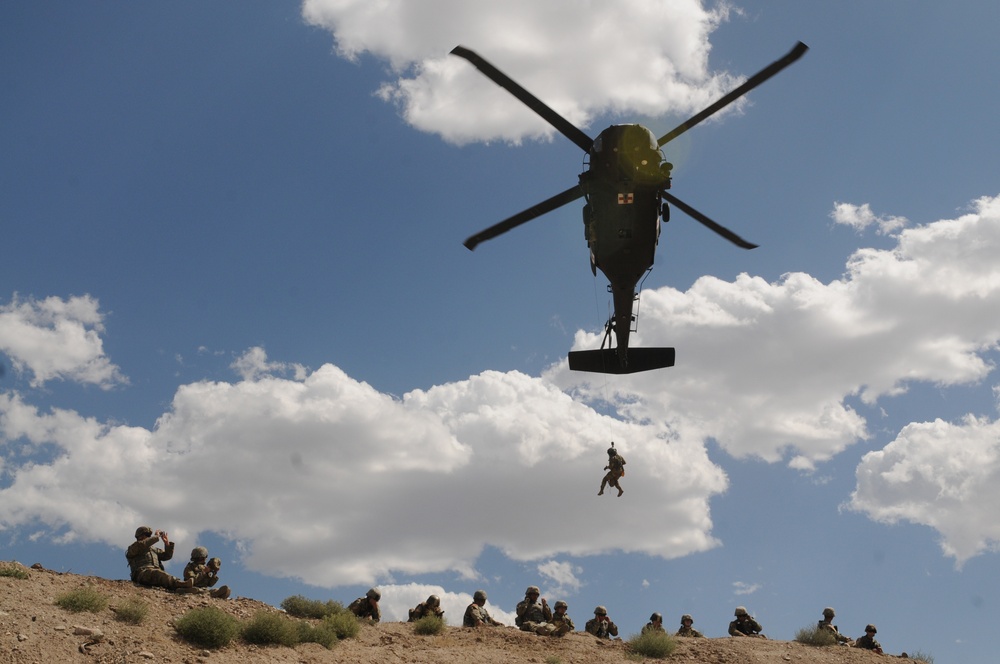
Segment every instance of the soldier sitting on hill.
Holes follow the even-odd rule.
[[[467,608],[463,618],[463,626],[472,628],[476,628],[486,626],[502,626],[502,624],[491,617],[485,608],[485,604],[487,596],[484,590],[476,590],[473,596],[473,601]]]
[[[857,639],[854,644],[854,647],[872,650],[879,654],[883,654],[882,648],[878,641],[873,637],[877,632],[876,627],[872,624],[867,624],[865,630],[865,635]]]
[[[348,608],[354,615],[360,618],[368,619],[376,623],[380,622],[381,615],[378,602],[381,600],[381,594],[376,588],[372,588],[367,591],[366,596],[358,598],[351,603]]]
[[[515,623],[522,631],[536,631],[536,627],[550,622],[553,616],[552,612],[544,598],[539,601],[540,591],[537,586],[530,586],[526,589],[524,601],[517,603]]]
[[[665,633],[662,623],[662,616],[658,611],[651,614],[649,621],[642,629],[640,634],[645,634],[651,632]]]
[[[832,607],[827,607],[823,609],[822,615],[824,616],[823,620],[818,621],[817,630],[822,630],[831,633],[839,644],[851,645],[854,641],[846,636],[840,633],[838,627],[831,622],[836,615]]]
[[[676,632],[675,636],[690,637],[696,637],[700,638],[704,635],[693,628],[693,617],[689,614],[684,614],[681,618],[681,628]]]
[[[603,606],[597,606],[594,611],[595,617],[587,621],[585,627],[585,631],[594,635],[600,638],[609,639],[618,636],[618,627],[608,618],[607,609]]]
[[[742,637],[768,638],[762,634],[762,626],[754,619],[750,616],[745,607],[737,606],[734,613],[736,619],[730,622],[728,632],[731,636]]]
[[[428,616],[433,616],[443,620],[444,611],[440,607],[440,599],[438,595],[430,595],[425,602],[420,603],[413,609],[409,609],[409,615],[408,622],[414,622]]]
[[[221,567],[221,560],[215,556],[208,561],[208,550],[200,545],[192,550],[190,562],[186,566],[183,574],[185,580],[192,580],[195,588],[209,588],[215,586],[218,581],[218,573]],[[227,599],[231,593],[228,586],[224,585],[209,592],[212,597]]]
[[[175,544],[169,540],[166,532],[158,530],[154,532],[149,526],[140,526],[135,533],[136,541],[127,548],[126,556],[130,570],[130,578],[135,583],[150,587],[162,587],[171,590],[189,591],[193,586],[193,580],[181,580],[165,572],[162,561],[172,559]],[[161,541],[165,544],[163,549],[154,546]]]

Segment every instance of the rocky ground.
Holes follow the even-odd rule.
[[[439,635],[417,636],[409,623],[387,623],[363,626],[357,638],[344,640],[329,650],[316,644],[304,644],[294,648],[252,646],[237,642],[220,650],[203,650],[178,638],[171,623],[192,608],[212,604],[245,621],[260,611],[277,610],[253,599],[240,597],[220,600],[198,595],[176,595],[159,590],[137,587],[128,581],[97,578],[23,567],[15,563],[0,563],[6,567],[16,566],[28,573],[28,579],[0,576],[0,663],[39,664],[82,662],[120,664],[169,662],[179,664],[239,664],[257,662],[381,664],[385,663],[482,664],[615,664],[643,660],[628,651],[624,641],[603,641],[577,631],[562,638],[546,638],[507,627],[475,630],[451,627]],[[678,639],[680,645],[667,661],[688,664],[871,664],[900,660],[856,649],[836,646],[817,648],[793,642],[750,639],[717,638],[713,639]],[[109,607],[100,613],[71,613],[55,605],[58,596],[90,584],[109,598]],[[119,603],[137,595],[150,605],[150,613],[141,625],[130,625],[116,620],[113,608]]]

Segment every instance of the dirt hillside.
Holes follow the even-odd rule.
[[[544,638],[508,627],[474,630],[452,627],[437,636],[417,636],[407,623],[386,623],[363,626],[357,638],[344,640],[329,650],[316,644],[304,644],[295,648],[250,646],[239,642],[219,650],[206,650],[189,644],[177,637],[171,623],[190,609],[212,604],[245,621],[260,611],[277,611],[273,607],[249,598],[238,597],[222,600],[192,595],[177,595],[156,589],[140,588],[125,580],[111,580],[23,567],[28,579],[0,576],[0,664],[47,664],[73,662],[108,663],[240,664],[255,662],[382,664],[386,663],[481,664],[613,664],[641,661],[637,656],[630,657],[623,641],[602,641],[578,631],[561,638]],[[714,639],[678,639],[680,645],[667,661],[688,664],[872,664],[900,660],[846,647],[815,648],[792,642],[749,639],[718,638]],[[54,605],[56,597],[89,584],[109,598],[109,607],[100,613],[71,613]],[[137,595],[150,605],[149,616],[137,627],[115,620],[114,606]],[[96,638],[87,631],[99,630],[104,637]],[[9,567],[18,563],[2,563]]]

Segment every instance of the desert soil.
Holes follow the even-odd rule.
[[[316,644],[304,644],[294,648],[253,646],[237,642],[220,650],[206,650],[179,639],[171,623],[190,609],[212,604],[245,621],[260,611],[278,611],[266,604],[243,596],[220,600],[198,595],[176,595],[157,589],[141,588],[125,580],[111,580],[23,567],[30,578],[0,577],[0,664],[59,664],[67,662],[122,664],[240,664],[255,662],[382,664],[386,663],[481,664],[613,664],[643,661],[639,656],[629,654],[625,641],[603,641],[578,631],[561,638],[541,637],[509,627],[472,630],[452,626],[436,636],[417,636],[409,623],[364,624],[357,638],[344,640],[329,650]],[[816,648],[789,641],[723,638],[681,639],[677,650],[665,661],[689,664],[888,664],[899,659],[846,647]],[[56,597],[89,584],[109,598],[109,607],[100,613],[70,613],[54,604]],[[133,596],[140,596],[151,608],[146,620],[138,627],[116,620],[113,607]],[[104,633],[99,640],[84,632],[89,630]]]

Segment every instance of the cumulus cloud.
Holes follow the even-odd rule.
[[[52,380],[67,380],[97,385],[105,390],[128,381],[104,353],[101,336],[104,316],[99,310],[99,302],[88,295],[67,298],[49,297],[43,300],[27,299],[23,300],[15,294],[10,303],[0,306],[0,351],[9,357],[15,371],[29,373],[31,387],[39,387]]]
[[[867,423],[846,401],[853,395],[872,405],[882,396],[902,393],[916,380],[945,386],[980,382],[994,369],[987,355],[1000,340],[1000,261],[1000,197],[979,199],[970,214],[901,231],[893,249],[861,249],[850,257],[844,277],[825,284],[805,273],[786,274],[776,284],[744,274],[729,282],[706,275],[685,292],[664,288],[642,292],[641,325],[636,345],[672,345],[677,347],[677,363],[665,381],[656,371],[624,377],[611,384],[615,401],[629,420],[661,422],[680,440],[703,441],[712,438],[734,456],[756,456],[772,462],[786,458],[793,467],[808,470],[868,435]],[[569,371],[562,363],[546,374],[549,379],[583,399],[597,401],[605,398],[605,381]],[[577,333],[574,348],[598,348],[602,333]]]
[[[490,372],[395,399],[353,379],[335,366],[325,365],[300,380],[261,375],[234,383],[200,382],[181,386],[153,430],[99,422],[71,411],[41,412],[16,394],[0,394],[0,444],[6,444],[8,486],[0,491],[0,528],[43,523],[63,541],[127,542],[138,522],[167,528],[177,540],[194,539],[199,532],[216,531],[238,543],[248,569],[329,586],[390,580],[392,575],[452,571],[473,580],[477,556],[490,544],[516,560],[545,560],[561,554],[584,556],[620,548],[670,558],[714,547],[708,501],[726,488],[726,477],[701,448],[666,439],[660,425],[619,422],[575,401],[544,380],[517,373]],[[653,498],[643,513],[622,512],[616,502],[596,497],[609,437],[628,442],[622,450],[645,460],[631,471],[626,486]],[[579,496],[558,519],[525,518],[553,495]],[[578,525],[583,518],[607,522],[602,539]],[[546,567],[551,577],[572,584],[572,570]],[[264,354],[252,353],[260,365],[269,365]],[[651,519],[665,527],[646,528]]]
[[[904,217],[888,215],[877,216],[872,212],[870,205],[866,203],[860,206],[848,203],[837,202],[829,216],[836,223],[849,226],[860,232],[872,224],[876,225],[878,233],[882,235],[890,234],[906,226],[909,221]]]
[[[958,424],[940,421],[909,424],[886,448],[865,455],[856,471],[857,485],[849,503],[850,507],[882,522],[891,523],[903,520],[932,527],[940,533],[942,550],[959,564],[980,553],[1000,550],[1000,521],[995,508],[1000,500],[1000,421],[968,416]]]
[[[734,595],[740,596],[745,595],[750,595],[758,591],[762,586],[756,583],[749,583],[738,581],[732,583]]]
[[[731,10],[724,2],[708,10],[700,0],[618,0],[582,5],[571,0],[551,0],[545,3],[523,0],[489,4],[447,0],[304,0],[302,12],[306,22],[330,31],[338,54],[351,60],[367,54],[390,63],[394,77],[380,86],[380,97],[396,103],[407,123],[457,144],[494,140],[518,142],[523,138],[551,137],[551,127],[461,59],[447,54],[459,43],[478,52],[577,126],[586,127],[595,115],[605,113],[658,117],[668,113],[689,115],[702,109],[742,81],[727,73],[709,71],[710,35]]]
[[[540,575],[547,580],[547,584],[543,592],[560,597],[567,597],[575,594],[579,591],[583,584],[578,576],[583,572],[582,568],[565,561],[550,560],[538,565],[537,569]]]

